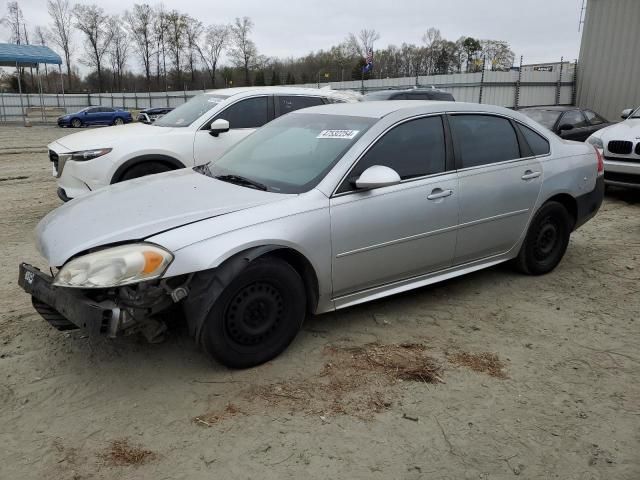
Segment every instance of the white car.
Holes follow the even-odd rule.
[[[640,188],[640,108],[623,110],[622,115],[623,121],[600,130],[591,135],[586,141],[595,146],[604,155],[605,177],[605,184],[623,187]]]
[[[245,87],[209,91],[196,96],[150,125],[140,123],[85,131],[67,136],[48,144],[49,156],[53,166],[53,175],[58,178],[58,196],[64,201],[79,197],[99,188],[126,180],[176,169],[201,165],[217,159],[230,147],[251,133],[257,128],[282,115],[298,109],[330,103],[359,102],[357,94],[322,89],[310,89],[291,87]]]

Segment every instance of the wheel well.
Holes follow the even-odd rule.
[[[133,158],[128,160],[118,167],[118,168],[114,174],[110,183],[113,184],[119,182],[128,170],[141,163],[153,161],[163,164],[174,169],[186,168],[184,164],[175,158],[164,155],[156,155],[153,154],[149,155],[145,155]]]
[[[548,199],[547,202],[551,201],[555,201],[563,205],[567,210],[569,214],[573,220],[574,226],[577,219],[578,208],[575,198],[568,194],[558,194]]]
[[[313,267],[306,257],[297,251],[290,248],[283,247],[268,252],[263,255],[280,259],[286,262],[294,268],[303,280],[308,301],[307,304],[307,309],[309,313],[314,313],[318,303],[319,297],[319,286],[317,276]]]

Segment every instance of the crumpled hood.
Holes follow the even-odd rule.
[[[220,181],[188,169],[184,169],[131,180],[103,188],[69,202],[51,212],[40,221],[36,229],[37,248],[51,266],[62,266],[71,256],[88,249],[112,243],[141,240],[157,233],[193,222],[285,199],[291,196],[266,192]]]
[[[626,140],[633,141],[640,140],[640,119],[628,119],[624,121],[605,128],[596,132],[595,135],[606,141],[615,140]]]
[[[133,123],[124,125],[89,129],[60,138],[51,144],[56,143],[66,148],[70,152],[101,148],[112,148],[120,143],[127,142],[134,142],[142,136],[148,136],[163,135],[173,130],[173,128],[160,127],[141,123]]]

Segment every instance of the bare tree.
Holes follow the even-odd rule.
[[[149,90],[151,81],[151,62],[153,51],[153,26],[155,19],[155,11],[147,4],[134,4],[133,10],[125,12],[125,17],[135,49],[142,63],[144,70],[147,87]]]
[[[198,56],[199,48],[198,46],[199,40],[203,33],[204,29],[202,22],[188,15],[184,16],[185,24],[186,48],[188,62],[192,86],[195,82],[195,76]]]
[[[245,84],[250,86],[250,69],[253,65],[257,56],[257,48],[255,44],[249,37],[254,25],[250,18],[246,16],[242,18],[237,17],[234,23],[231,27],[231,32],[234,46],[229,53],[235,65],[243,69]]]
[[[36,45],[47,46],[47,38],[51,35],[47,31],[45,27],[40,26],[36,26],[34,30],[34,34]],[[44,66],[45,70],[45,82],[48,92],[50,89],[48,73],[48,66],[45,62]]]
[[[159,86],[160,82],[160,75],[161,69],[163,74],[165,90],[168,88],[167,80],[166,57],[167,33],[167,14],[164,8],[163,4],[159,4],[156,9],[154,17],[154,22],[152,28],[153,38],[156,45],[156,75]]]
[[[172,59],[176,78],[176,88],[182,87],[182,57],[186,44],[186,16],[175,9],[166,14],[166,34],[167,46]]]
[[[215,78],[217,65],[228,40],[230,27],[227,25],[212,25],[207,28],[203,46],[197,45],[198,51],[206,68],[208,71],[212,85],[215,89]]]
[[[120,91],[122,90],[122,77],[125,70],[129,52],[129,37],[127,32],[122,25],[122,20],[117,14],[109,19],[108,29],[111,40],[108,50],[108,54],[114,78],[114,88]]]
[[[507,70],[512,67],[515,58],[515,54],[509,47],[508,43],[504,41],[494,40],[481,40],[480,43],[482,47],[482,53],[486,59],[492,70]]]
[[[72,44],[71,42],[73,18],[69,0],[47,0],[47,6],[48,12],[51,18],[52,22],[50,26],[50,40],[64,52],[65,61],[69,86],[70,89],[72,80],[71,67]]]
[[[360,57],[366,56],[369,50],[373,50],[373,46],[374,42],[380,39],[380,34],[374,29],[363,29],[356,35],[350,32],[346,40],[346,43],[352,55]]]
[[[103,80],[102,75],[103,60],[112,40],[111,33],[112,33],[108,27],[108,17],[102,8],[94,4],[88,5],[76,4],[73,11],[76,20],[75,25],[85,36],[87,41],[85,45],[86,56],[80,61],[84,64],[90,67],[96,68],[98,79],[98,90],[102,91]]]
[[[436,60],[439,54],[440,47],[442,43],[442,37],[439,29],[431,27],[427,31],[423,36],[422,40],[425,46],[424,65],[424,73],[429,74],[434,73]]]
[[[0,23],[7,25],[10,31],[10,35],[9,42],[19,44],[26,43],[25,38],[26,30],[24,16],[22,11],[17,1],[7,2],[7,15],[0,19]]]

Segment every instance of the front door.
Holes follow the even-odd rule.
[[[452,264],[455,247],[458,218],[458,182],[455,172],[446,172],[446,154],[442,119],[439,115],[411,120],[397,125],[377,141],[357,163],[331,200],[332,270],[334,298],[368,288],[445,268]],[[352,181],[373,164],[393,168],[401,176],[402,184],[362,191],[355,188]]]
[[[194,140],[194,154],[195,166],[217,160],[223,153],[255,130],[269,121],[273,116],[270,111],[269,104],[271,97],[267,96],[259,96],[242,99],[231,105],[211,119],[207,124],[196,132]],[[224,119],[230,122],[230,130],[215,137],[209,133],[210,124],[217,119]]]
[[[456,165],[458,169],[460,218],[454,264],[459,265],[509,251],[518,241],[523,234],[530,218],[541,188],[543,176],[541,161],[531,155],[529,147],[521,144],[514,126],[508,118],[478,114],[449,115],[449,120],[456,152]]]
[[[563,130],[559,132],[560,137],[567,140],[584,141],[592,134],[592,129],[583,114],[580,110],[569,110],[571,111],[564,112],[559,121],[558,128],[564,125],[570,125],[574,128],[567,130]]]

